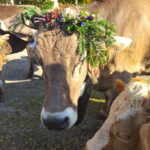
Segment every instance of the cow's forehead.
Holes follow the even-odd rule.
[[[49,58],[52,58],[49,60],[53,60],[53,58],[56,62],[56,56],[59,60],[60,57],[66,59],[70,59],[71,57],[75,57],[77,54],[77,48],[78,44],[77,37],[75,34],[67,36],[61,29],[55,29],[41,33],[38,37],[36,47],[36,51],[41,55],[43,60],[45,61]]]
[[[145,98],[146,97],[149,95],[149,85],[145,82],[143,80],[137,79],[133,79],[127,84],[123,92],[121,92],[119,96],[116,98],[111,107],[109,115],[107,119],[104,123],[102,127],[100,129],[95,135],[93,139],[92,141],[92,139],[87,143],[89,148],[91,146],[89,145],[97,144],[97,148],[100,150],[106,146],[109,140],[109,132],[111,128],[114,123],[120,120],[125,120],[131,116],[133,116],[137,114],[141,109],[141,105]]]

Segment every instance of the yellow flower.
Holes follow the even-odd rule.
[[[91,3],[92,0],[86,0],[86,1],[88,4]]]

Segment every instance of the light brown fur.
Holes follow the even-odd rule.
[[[18,38],[12,34],[8,31],[7,30],[5,31],[2,30],[2,25],[0,25],[0,37],[4,37],[2,36],[7,34],[11,37],[1,45],[0,46],[0,81],[1,79],[2,68],[4,56],[8,54],[19,52],[25,49],[27,42],[24,41]],[[0,5],[0,22],[3,23],[5,22],[6,28],[8,27],[10,30],[10,26],[11,28],[13,24],[17,22],[17,15],[20,14],[21,14],[22,10],[21,8],[17,8],[16,6],[12,6]],[[2,98],[3,96],[3,92],[1,87],[0,92],[0,102]]]
[[[133,40],[132,44],[127,48],[118,52],[114,49],[113,56],[111,52],[109,63],[103,68],[100,68],[101,73],[101,77],[99,79],[99,89],[97,90],[104,91],[107,97],[108,101],[113,101],[116,96],[114,88],[113,83],[115,83],[116,78],[114,77],[116,73],[121,73],[125,71],[130,74],[131,72],[131,76],[128,78],[132,77],[132,73],[137,74],[145,73],[148,74],[150,73],[150,39],[150,10],[150,0],[143,0],[145,1],[137,0],[95,0],[89,5],[89,9],[87,9],[91,12],[94,11],[98,11],[98,17],[100,17],[106,19],[109,23],[113,23],[116,24],[117,34],[117,35],[125,37],[130,38]],[[122,79],[124,75],[122,73]]]
[[[8,6],[4,5],[0,5],[0,20],[4,20],[12,17],[12,16],[22,12],[22,8],[18,8],[15,6],[10,6],[12,5]]]
[[[150,87],[147,83],[140,79],[135,79],[130,81],[126,86],[125,84],[125,88],[121,93],[116,99],[112,105],[110,111],[108,118],[100,129],[91,140],[88,141],[87,146],[87,150],[145,150],[145,148],[147,148],[146,150],[148,150],[149,146],[150,128],[150,94],[149,96],[150,91]],[[122,87],[122,82],[118,82],[117,84],[121,84]]]
[[[150,46],[149,42],[150,36],[150,11],[149,13],[150,5],[150,0],[143,0],[145,1],[137,0],[99,0],[94,2],[89,6],[89,11],[94,11],[98,10],[99,12],[99,17],[102,17],[112,23],[116,24],[117,28],[117,35],[126,37],[130,38],[134,41],[133,42],[131,46],[125,50],[118,52],[115,57],[113,63],[111,62],[110,66],[110,70],[111,72],[118,71],[127,71],[131,73],[136,72],[140,73],[141,72],[149,72],[148,61],[150,58],[149,52]]]
[[[85,78],[87,71],[87,65],[84,60],[84,62],[78,66],[80,68],[74,67],[78,64],[79,60],[79,56],[76,51],[77,49],[77,36],[75,35],[69,35],[71,36],[65,35],[65,33],[60,29],[53,29],[55,30],[44,32],[39,35],[36,47],[35,53],[38,59],[38,62],[42,65],[44,73],[44,77],[46,82],[46,94],[44,104],[44,106],[47,111],[54,112],[58,112],[62,111],[67,107],[73,107],[77,110],[77,101],[80,94],[80,92],[81,86]],[[81,75],[79,80],[78,76],[79,75],[79,73]]]

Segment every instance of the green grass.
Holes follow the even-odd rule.
[[[40,114],[44,97],[45,92],[44,91],[44,85],[39,83],[34,82],[30,82],[25,83],[21,83],[21,85],[11,84],[6,85],[5,92],[6,94],[5,99],[5,104],[2,104],[0,108],[0,150],[82,150],[84,147],[88,139],[92,137],[97,130],[98,130],[102,123],[102,121],[97,119],[97,115],[101,107],[101,103],[99,101],[90,101],[88,105],[87,112],[83,122],[79,126],[75,126],[70,129],[63,131],[50,131],[42,127],[40,120]],[[103,95],[99,95],[99,93],[93,92],[92,97],[98,98],[97,97],[103,98]]]

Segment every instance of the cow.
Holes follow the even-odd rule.
[[[2,66],[4,57],[5,55],[19,52],[25,49],[26,47],[26,46],[30,40],[32,41],[32,36],[30,32],[31,32],[31,29],[27,27],[21,26],[20,27],[18,30],[17,34],[10,32],[10,29],[15,23],[19,22],[18,21],[17,17],[21,14],[23,10],[20,8],[15,7],[17,6],[10,6],[0,5],[0,36],[2,36],[9,35],[9,39],[3,43],[0,47],[0,58],[1,56],[0,63],[0,80],[1,78]],[[2,101],[3,93],[4,92],[0,92],[0,101]],[[30,39],[28,39],[29,37]]]
[[[9,54],[11,52],[11,48],[7,43],[6,41],[9,39],[9,34],[5,34],[7,35],[0,35],[0,103],[2,101],[3,93],[2,85],[2,81],[1,77],[2,69],[3,60],[6,54]]]
[[[130,78],[135,76],[139,74],[150,74],[150,66],[149,62],[150,56],[149,49],[150,51],[150,45],[149,41],[150,35],[150,18],[149,7],[150,0],[143,0],[145,1],[135,0],[95,0],[89,5],[88,10],[90,12],[94,11],[98,12],[97,17],[101,17],[112,23],[116,24],[117,35],[127,37],[133,40],[132,44],[127,48],[112,55],[110,53],[110,59],[108,63],[104,68],[100,68],[101,75],[98,81],[99,86],[97,90],[105,92],[106,98],[106,103],[100,113],[101,116],[106,119],[109,111],[110,105],[117,95],[117,91],[113,88],[116,78],[124,78],[124,81],[128,82]],[[107,109],[105,112],[105,107]]]
[[[125,37],[132,39],[132,42],[130,46],[125,48],[119,49],[121,51],[117,51],[118,48],[114,46],[114,47],[110,52],[108,63],[105,67],[99,67],[92,70],[98,69],[97,70],[98,74],[95,75],[86,62],[84,57],[80,56],[76,53],[77,43],[77,39],[75,35],[67,36],[60,30],[48,31],[40,34],[37,40],[37,44],[35,48],[36,56],[39,62],[42,66],[44,72],[44,76],[46,84],[46,93],[42,110],[41,115],[42,124],[49,129],[65,129],[71,127],[82,120],[79,116],[83,116],[83,111],[86,107],[87,103],[84,97],[88,98],[92,87],[97,90],[106,92],[113,87],[113,83],[112,79],[117,79],[113,75],[118,73],[123,75],[124,71],[130,74],[137,73],[149,72],[149,61],[147,61],[149,58],[149,51],[150,21],[149,4],[150,0],[139,1],[135,0],[100,0],[96,1],[93,1],[89,6],[88,12],[99,11],[98,17],[102,17],[107,20],[111,23],[115,23],[117,30],[117,35]],[[81,95],[83,89],[86,91]],[[81,109],[78,108],[82,108],[82,113],[80,113]],[[109,78],[111,82],[107,82]],[[129,79],[126,79],[128,83]],[[94,84],[90,84],[94,81]]]
[[[34,53],[36,57],[37,61],[42,67],[44,73],[44,77],[46,86],[46,93],[42,110],[41,115],[42,124],[47,128],[50,129],[58,130],[70,128],[72,126],[77,123],[80,123],[83,118],[84,114],[90,94],[91,86],[91,81],[87,75],[88,73],[88,64],[86,61],[84,54],[80,55],[77,51],[78,43],[77,34],[70,35],[66,35],[65,31],[59,28],[48,31],[39,34],[36,41]],[[117,44],[114,45],[117,46]],[[92,70],[91,73],[92,75]]]
[[[136,72],[141,73],[146,70],[148,73],[148,66],[147,61],[149,54],[149,11],[148,6],[150,0],[138,1],[120,0],[99,0],[91,3],[89,7],[89,12],[99,10],[100,12],[100,16],[98,13],[98,17],[102,17],[107,20],[111,23],[115,23],[117,27],[117,34],[126,38],[120,38],[122,42],[120,43],[130,43],[128,44],[118,44],[118,43],[111,48],[109,58],[108,64],[103,69],[100,65],[98,68],[91,68],[89,64],[86,61],[85,55],[79,55],[77,52],[77,48],[78,42],[76,34],[70,35],[66,35],[62,27],[47,31],[39,34],[36,40],[35,48],[34,52],[38,63],[42,66],[43,70],[46,87],[46,93],[41,114],[41,119],[42,123],[46,128],[59,130],[60,129],[66,129],[72,127],[73,125],[82,121],[92,86],[97,90],[104,91],[108,91],[111,83],[105,84],[106,80],[112,77],[114,73],[121,73],[125,71],[129,73],[134,73]],[[18,25],[16,30],[20,31],[22,26]],[[132,40],[127,40],[128,37]],[[142,8],[142,14],[140,13]],[[127,16],[121,16],[125,14]]]
[[[86,146],[86,150],[148,150],[150,149],[150,145],[149,141],[150,137],[150,85],[145,82],[144,80],[137,78],[132,78],[130,82],[126,84],[122,81],[118,79],[116,82],[116,90],[118,91],[119,95],[114,101],[110,109],[110,112],[108,117],[102,126],[91,139],[87,142]]]

